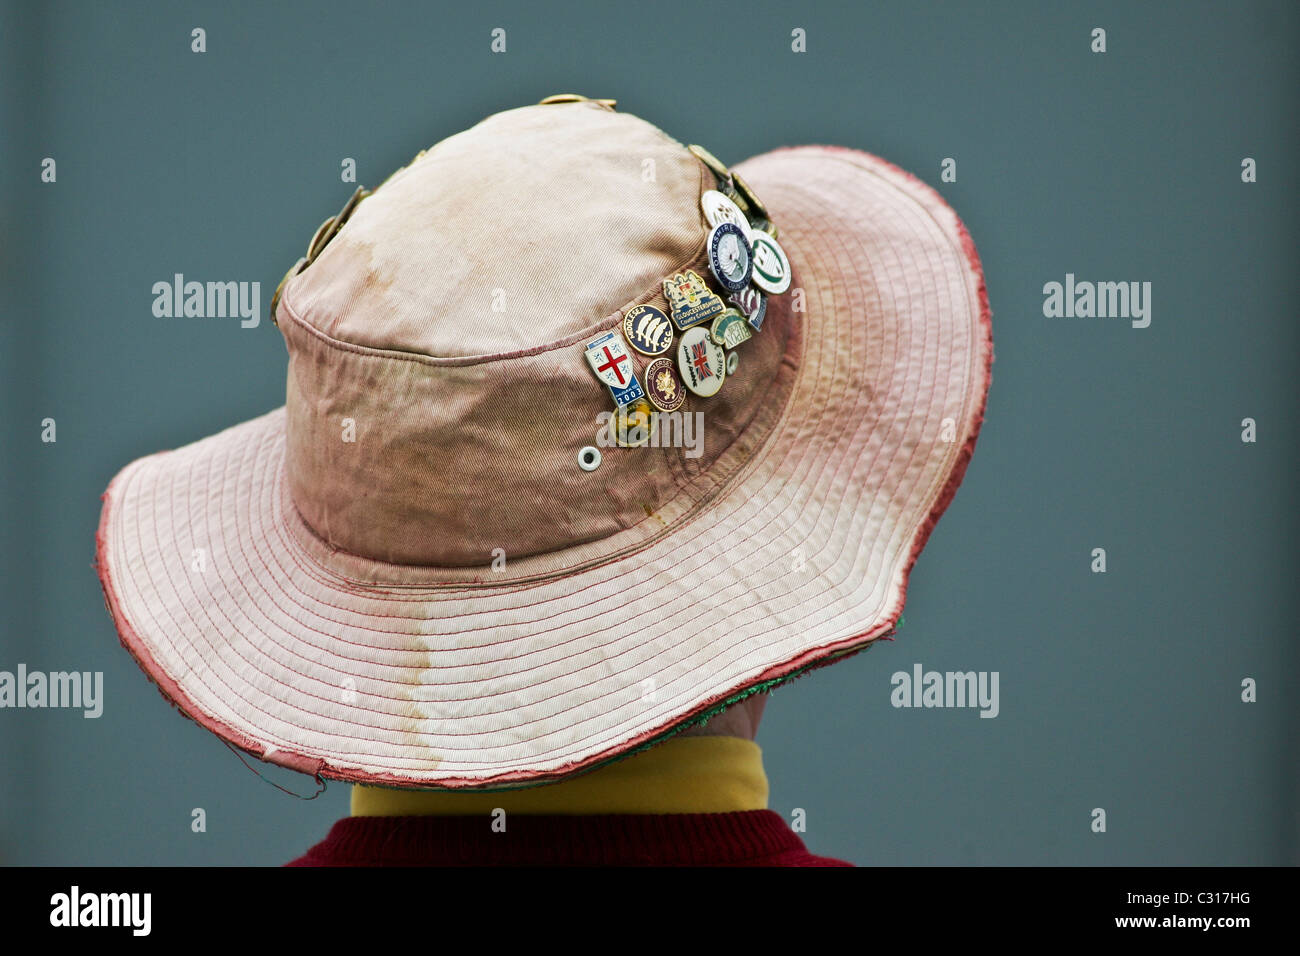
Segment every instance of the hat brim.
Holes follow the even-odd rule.
[[[770,209],[802,291],[802,355],[792,395],[768,439],[709,503],[633,554],[539,581],[377,586],[340,573],[293,508],[285,478],[285,416],[282,408],[180,449],[140,459],[123,469],[106,490],[97,541],[97,565],[107,604],[125,645],[168,699],[197,723],[265,761],[334,779],[397,786],[460,789],[507,788],[561,779],[641,749],[753,692],[864,648],[892,630],[902,611],[910,569],[965,472],[982,422],[993,359],[990,316],[980,263],[965,227],[937,193],[904,171],[861,151],[809,145],[775,150],[736,167]]]

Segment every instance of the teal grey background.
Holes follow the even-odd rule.
[[[495,112],[568,90],[604,97],[731,162],[787,143],[833,143],[870,150],[916,173],[943,193],[970,227],[987,271],[997,353],[987,419],[967,479],[915,568],[899,638],[775,692],[760,733],[775,811],[806,810],[810,848],[862,864],[1289,864],[1297,862],[1297,355],[1297,8],[1294,3],[1093,5],[1074,13],[1057,4],[842,4],[657,2],[651,3],[5,4],[0,22],[3,312],[0,334],[4,506],[0,518],[0,668],[103,670],[107,704],[98,721],[67,711],[0,710],[0,862],[48,864],[280,863],[302,852],[347,811],[348,786],[334,783],[313,803],[287,796],[251,774],[221,742],[174,712],[119,645],[91,567],[100,493],[130,459],[187,443],[282,404],[286,355],[265,310],[281,274],[354,187],[339,181],[340,159],[356,157],[359,182],[373,186],[421,149]],[[262,324],[153,318],[151,286],[176,274],[262,282]],[[1001,715],[890,707],[890,674],[919,662],[932,669],[1000,671]],[[1153,322],[1044,318],[1042,286],[1070,272],[1082,279],[1151,281]],[[312,780],[250,760],[272,780],[306,794]],[[1109,572],[1089,573],[1092,548],[1107,548]],[[508,53],[489,53],[490,30],[507,29]],[[1089,52],[1092,27],[1108,30],[1108,53]],[[44,156],[57,159],[57,184],[39,182]],[[192,27],[207,29],[207,53],[190,53]],[[1242,418],[1258,420],[1258,443],[1240,442]],[[43,417],[57,419],[57,444],[39,441]],[[807,53],[790,52],[791,28],[807,29]],[[1240,182],[1244,156],[1257,159],[1259,182]],[[944,157],[958,160],[958,182],[939,182]],[[190,832],[191,808],[207,810],[207,833]],[[1239,701],[1244,677],[1258,681],[1258,703]],[[1106,808],[1107,833],[1090,832],[1092,808]]]

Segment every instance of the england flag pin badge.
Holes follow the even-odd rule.
[[[644,392],[635,375],[632,359],[618,334],[612,330],[587,344],[585,350],[586,359],[597,376],[609,389],[617,406],[624,406],[644,397]]]

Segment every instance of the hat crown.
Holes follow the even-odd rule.
[[[498,113],[430,148],[368,196],[316,260],[286,286],[284,298],[298,318],[342,343],[451,359],[494,356],[546,346],[582,331],[642,295],[696,252],[704,222],[698,200],[707,171],[684,147],[644,120],[586,101],[524,107]]]

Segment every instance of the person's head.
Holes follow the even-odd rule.
[[[696,725],[682,732],[680,736],[732,736],[754,741],[766,704],[767,692],[753,694],[734,704],[702,725]]]

